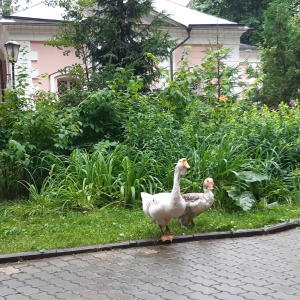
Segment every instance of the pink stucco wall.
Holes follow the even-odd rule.
[[[179,66],[180,68],[180,62],[182,58],[184,52],[184,48],[187,46],[191,46],[190,51],[188,57],[188,67],[193,67],[197,65],[199,66],[204,57],[207,55],[206,51],[209,50],[214,50],[218,47],[220,47],[223,45],[216,46],[218,45],[204,44],[198,45],[194,44],[192,45],[184,44],[175,50],[175,63],[174,70],[176,70]]]
[[[46,73],[48,74],[48,76],[39,80],[41,84],[39,89],[46,91],[50,91],[50,75],[57,72],[65,67],[71,66],[75,63],[81,64],[82,61],[75,57],[75,51],[71,48],[67,49],[71,51],[67,57],[63,55],[64,50],[60,50],[55,47],[44,45],[43,41],[39,42],[35,41],[30,43],[30,50],[37,52],[37,60],[32,60],[31,62],[32,70],[37,69],[39,75]],[[37,80],[33,79],[33,83]]]

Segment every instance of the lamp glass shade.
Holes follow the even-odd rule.
[[[20,44],[14,41],[10,41],[6,43],[5,46],[8,57],[9,62],[14,63],[17,61],[19,52]]]

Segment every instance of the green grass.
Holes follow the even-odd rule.
[[[15,204],[2,203],[0,206],[0,254],[13,253],[31,251],[41,251],[53,249],[101,244],[146,238],[160,239],[160,231],[157,226],[146,217],[140,208],[130,209],[126,209],[118,207],[110,207],[83,212],[73,211],[62,213],[56,212],[40,215],[30,215],[28,208],[24,208],[24,205],[13,203]],[[300,216],[300,205],[292,204],[288,204],[266,208],[254,209],[247,212],[240,212],[230,213],[213,209],[199,216],[195,219],[196,227],[181,228],[176,220],[171,221],[170,226],[176,235],[221,231],[229,231],[243,229],[257,228],[299,218]]]

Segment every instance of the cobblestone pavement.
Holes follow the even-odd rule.
[[[109,299],[170,299],[174,300],[197,299],[203,300],[218,299],[253,299],[262,300],[273,299],[300,300],[300,227],[275,234],[249,237],[207,240],[114,250],[62,256],[0,265],[0,299],[10,300],[15,299],[28,300],[69,299],[73,300],[86,299],[104,300]]]

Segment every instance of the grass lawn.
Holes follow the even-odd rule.
[[[109,207],[84,212],[72,211],[66,213],[52,212],[36,215],[37,214],[30,215],[28,208],[25,210],[23,205],[16,203],[11,204],[6,202],[0,204],[0,254],[33,251],[41,251],[53,249],[92,245],[146,238],[160,239],[160,230],[155,224],[145,216],[141,208],[127,209],[119,207]],[[195,219],[196,227],[191,227],[181,228],[176,220],[171,221],[170,226],[175,235],[244,229],[258,228],[300,218],[300,204],[287,204],[285,205],[278,205],[273,207],[256,209],[246,212],[240,212],[230,213],[213,209],[199,216]]]

